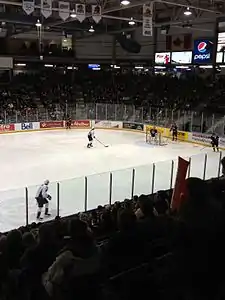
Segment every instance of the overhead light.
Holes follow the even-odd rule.
[[[74,9],[73,9],[70,15],[71,18],[76,18],[76,14]]]
[[[43,66],[50,68],[55,67],[51,64],[46,64]]]
[[[212,69],[214,67],[211,65],[202,65],[200,66],[199,67],[199,68],[206,69]]]
[[[179,69],[189,69],[189,67],[187,66],[177,66],[174,68]]]
[[[130,1],[126,0],[122,0],[121,2],[122,3],[120,4],[125,6],[130,4]]]
[[[188,8],[184,11],[184,15],[188,16],[192,15],[192,12],[191,12],[189,7],[186,7]]]
[[[67,39],[63,39],[63,42],[67,42]]]
[[[164,66],[155,66],[154,69],[166,69],[166,67]]]
[[[135,26],[135,22],[131,16],[130,22],[129,20],[129,25],[133,26],[134,24]]]
[[[91,33],[95,32],[95,31],[92,25],[89,30],[90,33],[91,31]]]
[[[24,63],[17,63],[16,66],[20,66],[23,67],[21,66],[25,67],[27,65]]]
[[[39,22],[41,21],[38,19],[35,25],[37,26],[35,27],[41,27],[43,25]]]

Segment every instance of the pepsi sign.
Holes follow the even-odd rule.
[[[201,64],[205,64],[213,62],[212,61],[213,49],[213,45],[212,41],[203,39],[199,40],[195,40],[194,42],[193,59],[193,63]]]

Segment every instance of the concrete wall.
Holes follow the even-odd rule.
[[[103,34],[105,35],[98,35],[82,39],[75,40],[75,47],[76,57],[79,59],[107,59],[111,60],[112,58],[113,44],[113,36],[107,35]]]

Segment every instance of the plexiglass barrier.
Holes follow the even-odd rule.
[[[56,104],[47,109],[47,108],[40,107],[33,109],[28,109],[22,112],[15,110],[6,111],[0,108],[0,113],[1,117],[0,124],[47,121],[60,120],[64,119],[69,115],[74,120],[84,120],[91,119],[96,120],[125,121],[145,123],[156,124],[154,125],[165,127],[170,127],[172,122],[176,122],[180,131],[181,130],[191,132],[200,132],[204,133],[209,132],[215,132],[221,136],[225,136],[225,116],[222,114],[209,114],[197,111],[184,110],[160,108],[147,106],[143,107],[138,107],[133,105],[115,104],[109,104],[99,103],[95,104],[91,103],[83,103],[69,104]]]
[[[178,162],[177,158],[176,160],[163,161],[148,165],[139,166],[132,168],[119,170],[66,180],[58,182],[53,182],[49,184],[49,193],[52,197],[50,204],[51,217],[44,218],[44,222],[55,218],[58,214],[62,217],[71,215],[93,209],[100,205],[105,205],[114,203],[117,201],[122,201],[127,198],[130,199],[135,195],[156,193],[159,190],[166,190],[174,187],[175,184]],[[0,232],[4,232],[16,228],[36,222],[37,204],[35,198],[39,185],[19,189],[4,191],[0,191]],[[220,162],[222,157],[222,152],[218,153],[210,153],[206,154],[202,153],[198,154],[186,159],[190,161],[190,166],[187,173],[187,177],[198,177],[202,179],[207,179],[220,176],[221,172]]]

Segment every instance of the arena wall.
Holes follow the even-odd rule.
[[[88,129],[92,127],[109,130],[120,130],[127,131],[138,132],[143,134],[143,140],[145,139],[144,134],[151,129],[154,125],[135,122],[125,121],[119,121],[97,120],[73,120],[71,127],[73,129]],[[55,130],[65,129],[65,121],[43,121],[39,122],[30,122],[10,124],[0,124],[0,134],[14,133],[19,132],[30,132],[34,131]],[[205,147],[210,147],[211,145],[210,134],[205,133],[193,132],[178,131],[178,140],[184,142],[202,145]],[[156,126],[157,129],[161,134],[163,138],[170,139],[172,138],[171,133],[169,128],[160,127]],[[220,136],[220,149],[225,151],[225,138]]]

